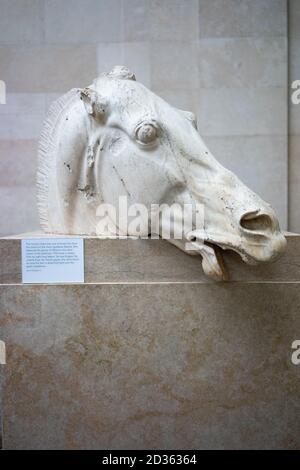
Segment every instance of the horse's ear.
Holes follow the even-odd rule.
[[[84,88],[83,90],[79,90],[80,99],[82,100],[88,113],[89,114],[95,117],[101,118],[105,115],[107,108],[107,104],[106,100],[105,100],[98,95],[96,91],[90,88]]]

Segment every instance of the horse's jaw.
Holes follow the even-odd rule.
[[[224,262],[223,257],[222,250],[216,245],[210,245],[203,243],[202,245],[198,245],[198,252],[202,257],[202,267],[205,274],[209,277],[217,281],[225,281],[229,280],[229,275]]]
[[[183,243],[175,243],[180,248],[188,254],[193,255],[201,255],[202,259],[202,266],[205,274],[209,277],[217,281],[225,281],[229,280],[229,274],[226,268],[223,257],[223,251],[228,250],[235,252],[239,255],[243,262],[249,265],[256,265],[259,263],[272,262],[279,258],[284,252],[286,248],[286,240],[283,234],[278,230],[277,234],[270,238],[269,242],[261,246],[253,241],[253,243],[247,242],[240,236],[234,235],[230,236],[227,234],[209,235],[206,231],[192,231],[187,238],[187,242]]]
[[[269,233],[268,231],[262,232],[258,230],[254,232],[250,230],[241,228],[239,233],[238,229],[230,231],[230,227],[227,226],[228,230],[224,230],[217,228],[217,224],[213,224],[205,229],[195,230],[191,231],[186,237],[186,241],[182,243],[174,243],[174,240],[170,241],[188,254],[193,255],[200,255],[202,258],[202,267],[205,274],[209,277],[217,281],[225,281],[229,280],[229,274],[226,268],[223,257],[223,251],[232,251],[238,254],[243,262],[249,265],[256,265],[260,263],[272,262],[278,259],[285,251],[287,243],[286,239],[279,226]],[[226,220],[223,225],[226,226]]]
[[[212,244],[199,239],[191,239],[188,237],[182,240],[174,239],[169,239],[168,242],[169,242],[189,255],[202,257],[202,267],[205,275],[212,279],[216,281],[225,281],[229,280],[229,275],[226,268],[223,258],[222,249],[218,246],[216,244]]]

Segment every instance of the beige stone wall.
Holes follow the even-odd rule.
[[[134,70],[138,79],[177,106],[195,111],[198,115],[200,132],[215,155],[221,162],[234,171],[250,186],[273,205],[279,215],[283,227],[287,226],[287,31],[287,0],[6,0],[0,0],[0,77],[7,85],[7,104],[0,107],[0,235],[36,229],[38,224],[35,206],[34,179],[37,140],[46,110],[55,97],[72,87],[88,85],[98,72],[110,69],[113,64],[125,64]]]
[[[291,231],[300,232],[300,104],[296,105],[290,101],[289,104],[289,186],[289,227]],[[290,85],[294,80],[300,80],[300,0],[290,0],[289,5],[289,81]]]

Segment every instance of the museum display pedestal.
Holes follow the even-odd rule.
[[[225,283],[216,283],[203,276],[200,258],[190,257],[163,240],[106,240],[90,237],[85,238],[85,284],[21,284],[21,236],[0,238],[0,311],[1,339],[6,342],[7,364],[1,368],[4,372],[2,405],[5,449],[203,449],[226,448],[292,449],[300,447],[300,367],[291,363],[292,342],[300,337],[300,236],[290,234],[286,254],[275,263],[251,267],[242,263],[237,255],[227,252],[224,257],[232,279]],[[45,236],[40,234],[27,234],[22,237]]]

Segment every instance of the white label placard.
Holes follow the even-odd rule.
[[[22,239],[22,283],[84,283],[84,242],[82,238],[32,238],[30,239]]]
[[[5,365],[6,363],[6,349],[4,341],[0,340],[0,365]]]

